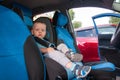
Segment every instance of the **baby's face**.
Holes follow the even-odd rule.
[[[43,23],[35,23],[33,26],[32,33],[33,35],[39,38],[44,38],[46,34],[46,25]]]

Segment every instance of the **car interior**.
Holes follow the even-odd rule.
[[[77,48],[77,44],[76,44],[74,32],[73,27],[71,23],[71,21],[69,17],[68,10],[71,8],[82,7],[86,7],[90,6],[95,7],[100,7],[114,10],[116,7],[115,3],[113,8],[113,4],[114,0],[47,0],[49,1],[41,0],[0,0],[0,28],[1,26],[0,33],[1,38],[0,41],[1,48],[0,51],[0,65],[1,63],[0,70],[0,80],[78,80],[71,72],[53,60],[47,57],[44,57],[41,52],[38,48],[36,44],[36,41],[32,35],[30,31],[32,27],[33,23],[33,17],[38,14],[50,11],[56,11],[52,20],[50,18],[46,17],[40,17],[37,19],[45,21],[47,25],[48,24],[47,28],[47,32],[48,34],[45,38],[57,46],[59,43],[63,42],[67,45],[71,47],[72,50],[76,50],[76,52],[80,52]],[[101,59],[100,61],[96,61],[92,62],[82,63],[84,65],[89,65],[93,68],[92,69],[90,73],[87,77],[79,79],[82,80],[116,80],[116,76],[120,76],[119,71],[114,64],[114,62],[103,59],[99,56]],[[119,26],[116,30],[116,33],[112,36],[112,40],[111,41],[112,45],[119,49],[119,44],[118,46],[119,40]],[[117,7],[115,10],[120,11]],[[82,62],[77,62],[80,63]]]

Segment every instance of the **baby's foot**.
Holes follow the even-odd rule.
[[[73,72],[78,79],[80,78],[84,78],[85,77],[89,74],[91,70],[91,66],[82,66],[76,65],[73,71]]]
[[[78,62],[82,60],[83,59],[83,55],[82,54],[74,53],[70,51],[69,51],[64,54],[72,61]]]

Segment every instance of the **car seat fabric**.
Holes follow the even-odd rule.
[[[27,79],[34,80],[45,80],[45,70],[43,61],[42,56],[37,56],[35,55],[40,55],[40,53],[34,41],[30,35],[30,34],[26,26],[23,22],[21,18],[15,13],[11,10],[5,7],[0,5],[0,24],[1,22],[0,31],[0,38],[1,36],[0,43],[0,47],[1,45],[0,52],[0,65],[1,63],[0,70],[0,80],[29,80]],[[32,49],[30,50],[28,49],[28,45],[30,49],[31,48],[34,47],[32,51]],[[30,44],[31,43],[33,44]],[[32,52],[34,53],[31,53]]]
[[[56,26],[57,24],[56,29],[58,39],[63,40],[63,41],[68,47],[69,48],[74,52],[76,53],[77,52],[74,45],[74,41],[72,37],[69,33],[64,27],[68,22],[67,16],[66,18],[65,15],[64,15],[60,13],[57,14],[59,15],[57,19],[57,23]]]
[[[46,57],[45,56],[45,61],[47,69],[47,80],[65,80],[69,80],[65,69],[62,67],[64,66],[62,66],[58,63],[50,58]],[[62,79],[60,79],[60,78],[61,78]]]
[[[57,23],[56,30],[57,35],[58,39],[62,39],[66,45],[74,51],[75,51],[75,48],[73,44],[73,40],[68,31],[64,28],[65,24],[67,24],[68,20],[67,22],[67,17],[63,14],[59,12],[57,15],[58,15]],[[96,64],[90,66],[92,66],[92,69],[99,69],[103,70],[103,69],[107,71],[114,71],[115,69],[115,68],[114,64],[110,63],[111,62],[107,62],[103,61],[105,62],[99,63],[97,65],[97,61]],[[106,65],[107,65],[107,66],[106,67]]]
[[[56,25],[58,26],[55,27],[57,36],[59,40],[63,40],[63,41],[72,51],[76,52],[76,50],[73,43],[74,43],[72,37],[69,33],[64,27],[67,23],[68,21],[68,19],[62,14],[58,12],[57,15],[60,15],[55,17],[58,17],[56,22],[58,23]],[[68,80],[77,80],[73,73],[69,70],[70,69],[65,68],[67,72],[68,78]],[[76,63],[82,65],[84,65],[80,62]],[[80,80],[82,80],[81,78]],[[71,47],[71,45],[72,45],[72,46]]]
[[[109,62],[104,62],[99,64],[93,65],[92,66],[93,71],[94,70],[98,69],[106,71],[114,71],[115,70],[115,66],[111,63]]]

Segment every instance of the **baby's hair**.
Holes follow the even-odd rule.
[[[38,18],[34,21],[32,22],[35,23],[42,23],[46,25],[46,23],[43,19],[39,18]]]

